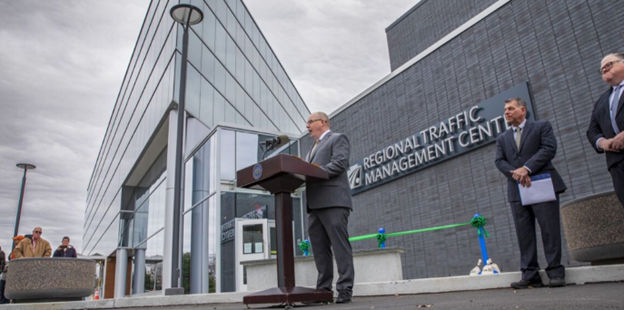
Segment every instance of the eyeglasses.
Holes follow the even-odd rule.
[[[609,62],[608,62],[603,66],[600,69],[600,74],[604,74],[610,71],[615,63],[618,62],[623,61],[621,60],[614,60]]]
[[[308,120],[307,123],[309,125],[317,121],[322,121],[322,119],[315,119],[313,120]]]
[[[33,231],[33,233],[42,234],[42,231]]]

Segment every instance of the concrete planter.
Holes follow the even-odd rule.
[[[387,248],[359,251],[353,252],[355,279],[355,283],[382,282],[403,280],[401,257],[404,250],[399,248]],[[276,259],[268,259],[240,263],[246,267],[247,273],[247,291],[254,291],[277,287],[276,263]],[[317,273],[313,256],[304,257],[299,256],[295,258],[295,280],[297,286],[312,287],[316,287]],[[337,268],[334,261],[334,285],[338,275]]]
[[[90,295],[94,292],[96,277],[96,262],[88,259],[70,258],[24,258],[13,260],[9,263],[6,278],[5,297],[18,302],[29,301],[70,300],[77,300]]]
[[[568,246],[571,256],[575,261],[590,262],[597,264],[624,261],[624,210],[614,192],[605,192],[567,202],[561,206],[561,217]]]

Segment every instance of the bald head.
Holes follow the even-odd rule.
[[[306,126],[310,135],[313,139],[318,140],[324,132],[330,129],[330,123],[329,118],[327,114],[323,112],[313,112],[308,118]]]
[[[600,71],[602,78],[605,82],[611,86],[616,86],[620,84],[624,79],[624,54],[620,53],[612,53],[605,56],[602,60],[600,66]]]
[[[35,227],[33,230],[33,234],[32,236],[33,240],[37,240],[41,237],[42,233],[42,228],[40,227]]]

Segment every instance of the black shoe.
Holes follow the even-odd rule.
[[[521,281],[511,283],[511,287],[515,289],[525,289],[531,287],[535,288],[542,287],[543,287],[543,282],[542,284],[541,279],[537,280],[531,280],[531,281],[522,279]]]
[[[326,305],[330,303],[330,301],[303,301],[302,304],[305,305]]]
[[[329,300],[318,300],[306,301],[302,301],[302,304],[305,305],[326,305],[333,302],[333,298]],[[316,288],[317,292],[329,292],[333,294],[331,289],[320,288]]]
[[[566,283],[564,278],[553,278],[549,280],[549,287],[562,287],[566,286]]]
[[[335,301],[336,304],[350,303],[352,298],[350,294],[339,294]]]

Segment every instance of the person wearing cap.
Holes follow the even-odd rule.
[[[77,254],[75,248],[69,244],[70,240],[69,236],[64,236],[62,240],[62,244],[56,249],[53,255],[53,257],[77,257]]]
[[[9,261],[15,259],[16,248],[20,241],[24,239],[24,236],[22,235],[17,235],[12,238],[14,243],[14,247],[9,256]]]
[[[42,227],[34,227],[32,237],[26,237],[22,240],[19,243],[15,249],[15,258],[45,257],[50,257],[52,251],[49,242],[42,238],[41,239],[42,231]]]

